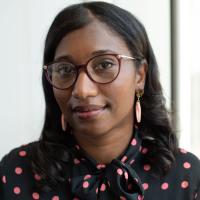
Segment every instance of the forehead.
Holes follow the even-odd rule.
[[[125,42],[120,35],[110,29],[107,25],[97,20],[95,20],[90,23],[84,27],[80,29],[78,29],[67,34],[61,41],[58,45],[55,54],[55,59],[60,56],[69,55],[73,56],[74,57],[83,57],[90,56],[94,51],[105,50],[109,50],[117,53],[131,55],[129,50]]]

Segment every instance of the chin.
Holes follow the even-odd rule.
[[[93,137],[97,137],[105,135],[108,131],[109,133],[109,128],[104,127],[106,126],[103,127],[99,125],[93,125],[85,127],[83,126],[79,127],[75,126],[77,127],[73,130],[83,135],[85,135]]]

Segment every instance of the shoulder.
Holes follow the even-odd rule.
[[[176,164],[177,166],[186,170],[190,170],[192,172],[199,172],[199,179],[200,177],[200,162],[199,158],[192,153],[187,151],[184,149],[180,148],[176,156]]]
[[[166,200],[167,199],[174,199],[189,200],[196,199],[196,197],[200,195],[200,162],[197,156],[183,149],[179,149],[175,157],[175,161],[171,168],[165,176],[157,178],[158,177],[153,177],[148,174],[144,177],[143,182],[148,185],[148,189],[149,190],[145,191],[147,195],[151,195],[156,191],[157,196],[161,196],[165,195]]]
[[[192,153],[180,148],[176,156],[176,159],[175,164],[172,171],[172,174],[171,174],[175,179],[177,182],[179,179],[182,188],[190,188],[197,191],[197,190],[200,186],[200,162],[199,158]]]
[[[30,156],[31,150],[30,152],[31,147],[38,144],[40,142],[33,142],[25,145],[23,145],[12,150],[7,154],[4,156],[0,162],[0,174],[1,182],[6,183],[9,181],[10,182],[15,182],[15,180],[17,181],[19,177],[30,178],[31,178],[35,175],[32,173],[31,160]]]
[[[13,149],[1,159],[0,164],[1,169],[4,168],[8,169],[14,165],[18,164],[19,163],[27,164],[30,160],[30,158],[29,156],[31,152],[30,151],[33,146],[38,145],[39,142],[34,142],[24,145],[22,145]]]
[[[35,180],[39,180],[40,177],[32,172],[31,161],[29,154],[31,153],[30,148],[35,145],[39,142],[34,142],[26,145],[23,145],[12,150],[7,154],[4,156],[0,162],[0,191],[1,189],[0,195],[0,199],[17,199],[16,195],[22,194],[23,192],[23,197],[28,197],[26,198],[21,198],[24,199],[29,199],[30,194],[29,193],[31,188],[34,186]]]

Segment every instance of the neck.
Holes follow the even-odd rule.
[[[106,133],[96,136],[91,136],[91,134],[79,134],[78,132],[74,132],[74,134],[79,144],[83,150],[98,162],[108,164],[106,163],[110,163],[113,159],[117,157],[124,152],[128,145],[132,137],[133,133],[133,128],[131,124],[131,127],[127,127],[122,129],[115,129]]]

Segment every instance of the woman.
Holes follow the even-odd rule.
[[[182,149],[178,149],[176,136],[171,126],[158,76],[158,69],[155,57],[143,25],[130,13],[114,5],[102,2],[92,2],[73,5],[62,10],[56,17],[49,30],[46,40],[44,54],[43,83],[46,105],[46,113],[44,126],[39,141],[15,149],[3,158],[0,167],[1,172],[0,199],[6,200],[21,199],[19,200],[36,199],[54,200],[81,199],[93,200],[98,199],[157,200],[164,199],[189,200],[200,199],[199,187],[200,183],[200,163],[198,158]]]

